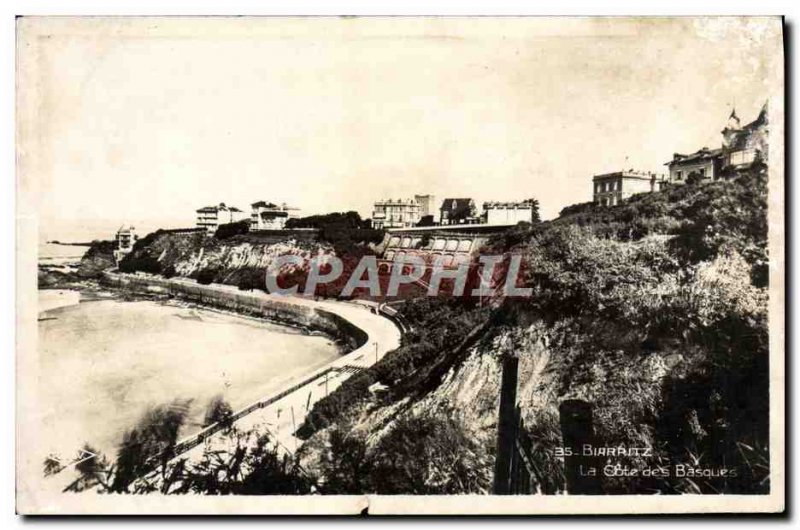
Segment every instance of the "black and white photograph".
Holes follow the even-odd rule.
[[[18,514],[295,514],[382,515],[774,513],[785,509],[784,29],[781,16],[593,17],[327,17],[33,16],[16,18],[16,505]]]

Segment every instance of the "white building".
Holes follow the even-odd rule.
[[[221,203],[217,206],[207,206],[196,210],[197,216],[196,227],[205,229],[208,233],[214,233],[220,225],[239,221],[246,218],[246,213],[236,207],[230,206]]]
[[[375,202],[372,217],[372,227],[378,229],[401,228],[414,227],[420,220],[421,205],[415,199],[400,199],[394,200],[389,199]]]
[[[484,217],[483,222],[492,225],[514,225],[520,222],[533,222],[536,206],[532,201],[527,200],[519,202],[487,202],[483,203]]]
[[[666,181],[666,176],[652,172],[636,171],[632,170],[621,171],[593,176],[593,201],[602,206],[614,206],[634,194],[658,191],[662,188]]]
[[[279,230],[284,229],[288,219],[298,218],[300,210],[297,208],[290,207],[283,203],[280,205],[263,201],[259,201],[251,204],[252,209],[250,221],[250,229],[254,231],[259,230]]]
[[[420,213],[419,211],[420,218],[426,216],[430,215],[436,217],[437,213],[436,204],[436,199],[434,195],[428,194],[421,195],[417,193],[414,197],[414,199],[420,206]]]
[[[137,240],[137,236],[135,232],[135,228],[133,226],[127,227],[124,225],[120,227],[115,236],[116,246],[114,250],[114,256],[117,263],[119,263],[124,257],[126,255],[132,251],[134,245]]]

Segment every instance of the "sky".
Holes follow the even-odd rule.
[[[781,62],[779,19],[580,19],[531,18],[419,19],[410,18],[56,19],[22,18],[18,25],[18,189],[22,203],[44,228],[73,223],[134,223],[193,226],[196,208],[222,202],[247,210],[254,201],[286,202],[307,214],[353,210],[369,217],[373,201],[383,198],[408,198],[417,194],[501,201],[537,198],[544,218],[554,218],[565,205],[591,200],[591,176],[627,168],[663,172],[673,153],[720,145],[720,134],[734,105],[744,124],[755,118],[766,98],[779,93],[771,74]]]

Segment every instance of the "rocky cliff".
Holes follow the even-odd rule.
[[[538,227],[514,229],[491,241],[485,251],[522,254],[521,284],[533,288],[533,297],[522,299],[496,297],[487,309],[472,302],[413,301],[401,308],[415,329],[399,348],[366,373],[355,376],[314,409],[300,432],[307,437],[303,465],[320,477],[331,492],[430,493],[483,493],[491,491],[497,435],[498,409],[503,359],[510,355],[519,358],[517,403],[536,473],[532,480],[532,492],[557,493],[565,490],[559,406],[568,400],[581,400],[593,408],[593,432],[599,447],[647,448],[650,454],[602,457],[603,464],[633,469],[691,467],[698,471],[692,478],[609,476],[602,480],[605,493],[757,493],[769,489],[769,403],[766,265],[766,169],[756,167],[732,180],[672,188],[663,192],[633,197],[615,209],[586,205]]]
[[[225,239],[220,239],[198,231],[157,231],[138,241],[134,249],[120,264],[120,271],[125,272],[141,271],[163,275],[167,277],[178,276],[197,279],[203,273],[211,282],[236,285],[253,276],[261,285],[266,270],[276,257],[287,254],[297,255],[307,259],[334,251],[330,245],[307,236],[294,236],[290,233],[281,237],[273,236],[240,235]]]
[[[397,306],[410,328],[401,346],[372,367],[351,377],[313,408],[297,434],[306,440],[300,451],[304,472],[326,493],[445,494],[491,492],[497,446],[498,408],[504,361],[511,356],[519,359],[516,405],[532,468],[531,493],[562,493],[566,489],[560,406],[577,399],[593,410],[592,437],[600,448],[647,448],[649,455],[603,456],[601,464],[637,469],[688,466],[699,472],[687,481],[674,476],[607,476],[601,481],[604,493],[762,493],[769,490],[769,358],[767,316],[768,265],[766,211],[766,167],[757,165],[728,180],[693,184],[633,197],[612,208],[582,205],[567,209],[553,222],[514,228],[488,241],[482,253],[521,255],[519,286],[532,288],[531,297],[509,298],[499,294],[487,300],[420,297]],[[248,275],[262,272],[278,255],[290,253],[308,257],[331,252],[347,255],[329,243],[311,239],[259,240],[250,235],[220,240],[202,233],[157,232],[142,239],[120,268],[248,286]]]
[[[65,265],[52,266],[40,264],[38,270],[38,285],[39,289],[56,288],[83,288],[101,277],[103,271],[110,269],[116,266],[114,254],[115,241],[102,241],[98,240],[91,243],[81,259],[77,264],[72,263]]]

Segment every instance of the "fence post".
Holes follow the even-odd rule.
[[[497,495],[508,495],[513,493],[511,485],[512,473],[512,463],[518,426],[516,404],[518,377],[518,358],[513,355],[505,355],[503,361],[503,366],[500,393],[499,418],[493,493]]]
[[[593,413],[592,404],[582,400],[573,399],[563,401],[559,408],[563,445],[564,449],[571,449],[572,454],[565,456],[564,461],[567,493],[578,495],[593,495],[602,494],[602,467],[600,459],[589,454],[584,454],[584,445],[594,446]]]

